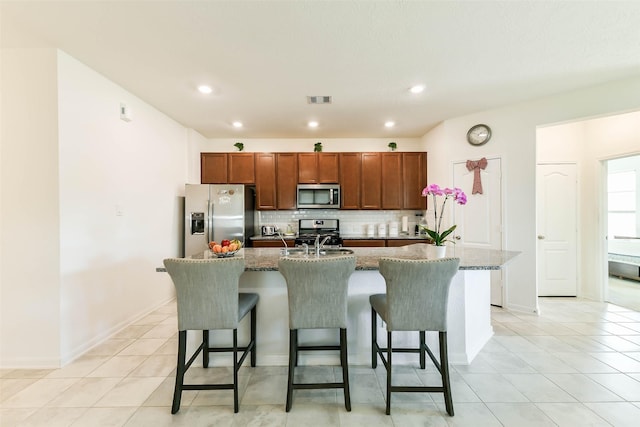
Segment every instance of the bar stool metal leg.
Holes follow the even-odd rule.
[[[391,396],[392,380],[392,332],[388,330],[387,335],[387,361],[386,365],[387,375],[387,388],[386,411],[386,415],[390,415]]]
[[[347,411],[351,411],[350,393],[349,384],[348,364],[347,355],[347,333],[346,328],[340,328],[340,347],[341,359],[343,382],[343,386],[345,403],[345,407]]]
[[[186,369],[185,365],[186,353],[186,331],[179,331],[178,338],[179,338],[176,377],[173,401],[171,413],[173,414],[177,413],[180,407],[182,389],[184,381],[184,376]]]
[[[238,360],[237,329],[233,329],[233,380],[234,402],[234,413],[237,413],[239,409],[238,392],[238,369],[239,371]]]
[[[377,313],[372,307],[371,312],[371,321],[372,337],[371,348],[372,366],[373,370],[377,368],[377,352],[378,348],[377,343]]]
[[[420,334],[420,345],[419,349],[420,359],[420,368],[425,370],[426,366],[426,335],[425,331],[420,331],[419,336]]]
[[[203,347],[202,353],[203,359],[203,366],[204,368],[208,368],[209,364],[209,331],[207,330],[203,330],[202,333],[203,337],[202,341]]]
[[[445,405],[447,412],[450,416],[454,416],[454,411],[453,407],[450,383],[449,372],[448,356],[447,345],[447,332],[439,332],[440,360],[440,367],[441,373],[444,392]]]
[[[294,377],[294,369],[296,364],[297,356],[297,344],[298,330],[290,330],[289,345],[289,361],[288,380],[287,393],[286,408],[286,412],[290,411],[292,404],[293,387]]]
[[[255,367],[257,358],[256,353],[257,346],[256,341],[256,334],[257,312],[257,306],[254,306],[251,311],[251,327],[250,325],[251,342],[253,345],[251,352],[251,356],[250,363],[252,367]]]

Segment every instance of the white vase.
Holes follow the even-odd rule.
[[[444,258],[446,255],[446,246],[442,246],[430,245],[428,254],[429,258],[439,259],[440,258]]]

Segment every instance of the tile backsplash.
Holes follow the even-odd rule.
[[[403,215],[408,217],[408,229],[410,234],[414,233],[415,226],[421,219],[425,211],[403,210],[351,210],[315,209],[314,210],[256,211],[256,221],[259,230],[262,225],[275,225],[284,231],[290,226],[293,231],[298,232],[298,219],[338,219],[340,224],[340,232],[342,237],[367,235],[367,226],[375,228],[375,235],[379,237],[378,228],[380,224],[386,224],[386,235],[389,235],[389,224],[396,222],[399,231],[401,231]]]

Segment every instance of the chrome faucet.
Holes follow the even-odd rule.
[[[325,237],[321,242],[320,239],[320,235],[317,235],[316,238],[314,248],[315,246],[315,252],[316,256],[320,256],[320,251],[324,246],[325,243],[329,240],[331,236],[325,236]]]
[[[285,256],[287,256],[289,255],[288,251],[288,247],[284,238],[279,227],[276,227],[275,230],[282,241],[284,246],[285,247],[281,250],[281,254]]]

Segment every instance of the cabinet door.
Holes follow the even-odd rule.
[[[361,176],[361,209],[381,209],[381,155],[380,151],[375,153],[362,153]]]
[[[254,153],[228,153],[228,183],[241,184],[255,184],[255,176]]]
[[[343,239],[343,246],[346,247],[385,247],[386,241],[381,239]]]
[[[399,247],[420,243],[430,243],[433,241],[426,239],[387,239],[387,247]]]
[[[318,155],[317,170],[319,183],[339,183],[339,157],[338,153],[317,153]]]
[[[274,153],[256,153],[255,157],[256,171],[256,208],[266,210],[275,210],[277,205],[276,194],[276,158]]]
[[[201,153],[201,184],[227,184],[227,153]]]
[[[297,189],[298,167],[298,158],[296,153],[278,153],[276,159],[277,157],[277,209],[295,209],[297,202]]]
[[[413,153],[402,153],[403,159],[403,209],[412,209],[425,210],[427,207],[427,199],[421,196],[421,192],[427,184],[427,153],[419,152]]]
[[[254,248],[272,248],[277,247],[284,248],[284,243],[280,240],[252,240],[252,244]],[[285,240],[287,247],[294,247],[294,240]]]
[[[297,153],[298,161],[298,183],[318,183],[318,173],[317,152],[312,152],[308,153]]]
[[[403,205],[402,158],[402,153],[382,153],[381,176],[382,183],[381,200],[382,209],[401,209]]]
[[[361,170],[361,153],[340,153],[339,168],[340,172],[339,176],[340,180],[342,204],[342,209],[360,209],[360,192]]]

